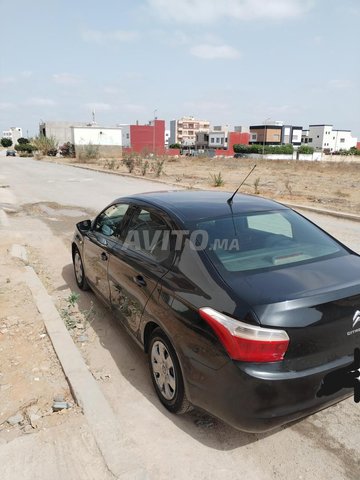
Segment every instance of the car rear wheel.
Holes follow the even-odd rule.
[[[185,395],[184,384],[179,362],[175,351],[170,341],[160,328],[156,328],[153,332],[150,340],[149,351],[149,362],[151,375],[154,387],[159,398],[162,403],[170,412],[180,414],[186,413],[192,408]]]
[[[74,271],[77,285],[82,290],[88,290],[89,286],[87,282],[85,274],[81,257],[80,253],[78,249],[76,249],[73,258]]]

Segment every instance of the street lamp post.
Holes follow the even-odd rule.
[[[155,139],[155,125],[156,115],[157,109],[155,109],[154,112],[153,130],[153,155],[155,155],[155,144],[156,146]]]

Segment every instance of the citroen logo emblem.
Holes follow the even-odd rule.
[[[357,310],[354,315],[353,318],[353,329],[359,322],[360,324],[360,311],[358,310]]]

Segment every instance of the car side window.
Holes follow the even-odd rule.
[[[129,248],[142,253],[161,263],[168,259],[170,255],[170,228],[162,217],[158,214],[149,211],[145,209],[141,209],[134,214],[129,223],[125,241]]]
[[[94,231],[101,233],[106,236],[115,236],[119,233],[123,219],[129,207],[129,204],[117,204],[109,207],[98,216],[95,221],[94,227]]]

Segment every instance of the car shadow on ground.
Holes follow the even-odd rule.
[[[62,275],[66,285],[72,292],[79,293],[78,305],[81,312],[89,312],[92,306],[94,313],[91,325],[98,337],[100,343],[111,355],[123,377],[170,421],[196,440],[209,447],[218,450],[232,450],[255,442],[284,430],[287,426],[276,429],[270,432],[253,434],[239,431],[206,413],[196,409],[184,415],[175,415],[168,412],[161,404],[157,397],[152,384],[146,355],[120,324],[116,320],[112,313],[92,291],[86,292],[79,290],[75,281],[72,264],[68,264],[63,268]],[[62,290],[64,286],[58,288]]]

